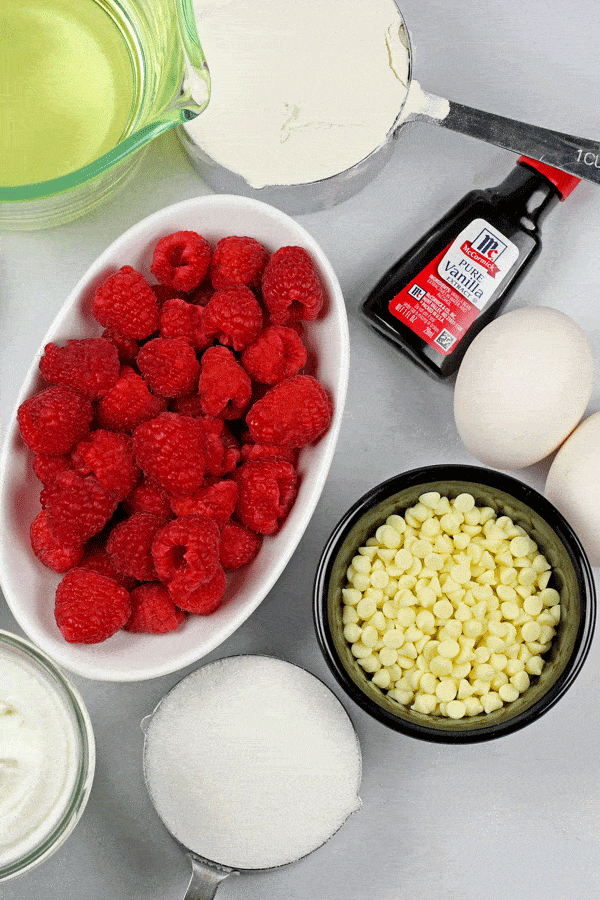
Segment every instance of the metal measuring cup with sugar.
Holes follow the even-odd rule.
[[[176,684],[142,722],[144,734],[144,776],[151,801],[164,825],[187,853],[192,865],[192,874],[184,900],[208,900],[214,896],[221,881],[230,875],[267,870],[297,861],[322,846],[361,805],[358,794],[362,765],[357,735],[344,708],[325,684],[302,668],[271,656],[242,655],[219,659],[200,667]]]

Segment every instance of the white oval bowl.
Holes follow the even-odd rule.
[[[286,214],[260,201],[231,195],[211,195],[189,199],[156,212],[129,229],[103,252],[72,291],[45,337],[27,373],[6,431],[0,459],[0,582],[12,614],[28,637],[61,665],[86,678],[110,681],[136,681],[161,676],[181,669],[213,651],[247,619],[274,586],[298,544],[312,516],[327,478],[340,428],[349,375],[349,336],[345,305],[339,282],[326,256],[308,232]],[[177,230],[196,230],[214,245],[219,238],[232,234],[253,236],[272,252],[284,245],[301,245],[313,256],[328,296],[320,319],[306,324],[305,337],[309,352],[316,360],[315,375],[329,393],[334,403],[333,421],[325,435],[314,445],[302,449],[299,461],[300,484],[297,499],[279,533],[265,539],[256,560],[233,576],[221,607],[210,616],[190,616],[177,631],[160,636],[121,631],[102,643],[90,645],[68,643],[63,638],[54,620],[54,593],[62,577],[41,564],[32,553],[29,540],[30,523],[39,510],[40,483],[32,471],[32,456],[21,438],[16,420],[18,406],[43,386],[38,366],[45,344],[100,334],[102,329],[90,314],[91,299],[98,284],[123,265],[131,265],[149,278],[153,248],[160,237]]]

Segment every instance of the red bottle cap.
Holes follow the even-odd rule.
[[[536,170],[551,182],[557,188],[562,202],[574,189],[579,183],[581,179],[567,173],[562,170],[552,167],[542,162],[528,158],[524,156],[520,156],[518,160],[518,164],[525,165]]]

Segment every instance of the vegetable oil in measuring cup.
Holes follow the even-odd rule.
[[[517,166],[500,185],[490,189],[472,191],[461,200],[388,270],[363,303],[363,311],[372,326],[419,365],[439,379],[444,379],[456,372],[468,347],[479,331],[499,313],[515,288],[541,250],[539,225],[549,210],[573,190],[579,179],[555,168],[521,156]]]
[[[137,85],[135,43],[120,14],[109,0],[0,0],[0,32],[3,36],[0,57],[0,82],[2,89],[0,108],[0,184],[6,187],[37,183],[65,175],[93,161],[118,144],[132,116],[135,106]]]

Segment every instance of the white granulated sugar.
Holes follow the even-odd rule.
[[[166,827],[184,846],[209,860],[239,869],[269,868],[291,862],[316,849],[338,830],[350,813],[360,808],[361,753],[354,729],[342,705],[323,683],[301,668],[274,658],[259,656],[228,657],[202,667],[180,682],[160,703],[147,725],[144,756],[145,775],[151,798]]]
[[[268,185],[305,183],[333,176],[361,161],[384,142],[400,111],[407,92],[409,61],[401,16],[394,0],[300,0],[193,0],[197,28],[211,74],[212,92],[208,109],[185,127],[190,138],[214,161],[240,175],[255,189]]]

